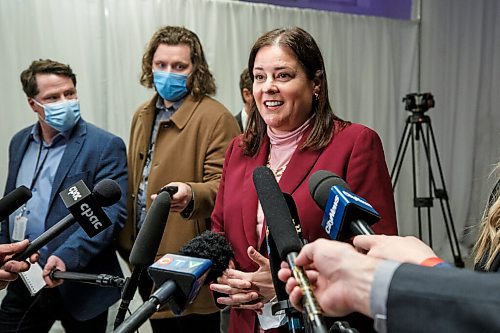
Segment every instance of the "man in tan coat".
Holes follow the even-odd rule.
[[[234,118],[223,105],[210,97],[216,90],[214,79],[208,68],[200,41],[194,33],[185,28],[168,26],[159,29],[152,37],[143,56],[141,84],[149,88],[155,87],[156,94],[138,109],[132,120],[128,158],[129,172],[128,222],[120,236],[121,253],[128,253],[131,248],[155,194],[166,186],[177,186],[178,190],[172,197],[169,217],[157,255],[157,259],[166,253],[176,253],[183,244],[210,227],[210,218],[221,176],[225,150],[231,139],[239,133],[238,126]],[[169,311],[157,312],[150,322],[154,332],[219,332],[219,312],[208,289],[204,286],[196,299],[180,317],[173,317]],[[151,293],[152,283],[148,277],[143,278],[138,289],[144,299]]]

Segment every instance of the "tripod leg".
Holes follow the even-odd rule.
[[[456,233],[449,203],[448,196],[438,152],[434,134],[429,117],[428,124],[428,131],[430,132],[430,136],[432,140],[432,147],[428,144],[431,144],[422,135],[425,151],[426,149],[427,162],[429,166],[429,174],[435,196],[439,199],[446,230],[455,264],[456,267],[465,267],[461,256],[460,249]],[[431,148],[434,148],[434,153],[439,173],[442,189],[437,189],[435,180],[432,169],[430,158]]]
[[[417,125],[419,124],[412,123],[411,132],[411,136],[412,142],[411,140],[412,163],[412,171],[413,191],[414,205],[417,209],[418,229],[419,234],[419,238],[422,239],[422,222],[421,209],[422,205],[419,201],[416,175],[417,173],[416,166],[416,162],[415,143],[416,137],[418,140],[419,131],[421,127]]]
[[[428,168],[428,175],[430,175],[428,178],[428,196],[429,198],[433,198],[432,184],[432,170],[431,165],[432,165],[431,161],[431,157],[429,153],[429,149],[426,149],[426,140],[425,142],[426,138],[428,143],[429,141],[429,128],[427,125],[427,129],[425,135],[425,138],[422,130],[422,140],[425,150],[426,158],[428,162],[427,164]],[[427,211],[428,233],[429,245],[432,249],[433,246],[432,235],[432,228],[431,219],[432,221],[431,212],[431,206],[429,206],[428,208],[427,206]]]
[[[404,158],[408,145],[411,134],[409,130],[410,128],[410,122],[407,120],[398,148],[396,158],[392,169],[390,175],[392,181],[393,191],[396,185]]]

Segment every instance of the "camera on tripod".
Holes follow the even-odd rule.
[[[429,109],[435,107],[435,102],[434,98],[432,94],[427,92],[428,93],[409,93],[402,99],[405,104],[405,110],[412,112],[425,112]]]

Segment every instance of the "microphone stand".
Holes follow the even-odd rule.
[[[360,333],[355,328],[351,328],[348,322],[342,321],[336,321],[331,328],[330,327],[329,333]]]
[[[103,287],[111,287],[122,288],[127,282],[128,278],[123,278],[106,274],[90,274],[84,273],[66,272],[58,270],[54,270],[48,275],[52,280],[61,279],[68,281],[72,281],[100,286]]]
[[[118,326],[115,328],[114,333],[128,333],[133,332],[136,330],[153,314],[171,298],[177,288],[176,283],[172,280],[168,280],[150,296],[149,300],[144,303],[130,316]]]
[[[117,328],[124,321],[126,313],[138,287],[141,277],[143,270],[142,268],[135,267],[132,271],[131,276],[127,281],[126,285],[122,290],[122,298],[116,315],[114,324],[114,328]]]

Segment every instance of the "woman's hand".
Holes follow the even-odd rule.
[[[227,269],[223,276],[217,279],[217,283],[210,285],[210,290],[228,295],[225,297],[218,297],[216,301],[221,304],[243,309],[249,309],[260,313],[263,305],[275,297],[275,293],[270,270],[269,260],[263,256],[251,246],[247,249],[247,253],[250,259],[260,266],[255,272],[244,272],[231,268]]]

